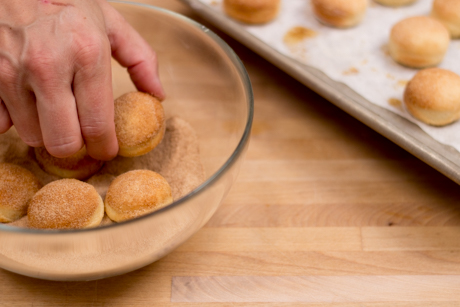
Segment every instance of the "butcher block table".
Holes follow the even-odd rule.
[[[53,282],[34,279],[0,270],[0,306],[309,306],[418,306],[460,306],[460,190],[459,186],[399,147],[342,111],[237,42],[217,31],[243,60],[252,81],[255,97],[255,116],[250,145],[238,179],[222,205],[206,226],[175,251],[155,263],[126,275],[90,282]],[[204,23],[215,31],[212,26],[197,17],[192,10],[175,0],[164,0],[162,5]]]

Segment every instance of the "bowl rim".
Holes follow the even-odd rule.
[[[147,4],[120,0],[108,0],[108,2],[142,7],[162,13],[186,22],[203,32],[219,45],[231,61],[241,79],[243,87],[247,95],[247,116],[245,128],[241,137],[235,149],[225,163],[206,180],[197,187],[187,194],[169,205],[158,210],[136,218],[122,222],[112,224],[93,228],[83,229],[72,229],[50,230],[35,229],[11,226],[7,224],[0,223],[0,233],[9,233],[39,235],[55,236],[58,235],[71,235],[79,233],[96,232],[105,231],[112,228],[118,228],[148,219],[156,215],[160,215],[168,211],[180,206],[203,192],[206,188],[214,183],[224,174],[226,170],[232,166],[243,153],[250,136],[254,113],[254,97],[251,82],[248,74],[242,62],[230,46],[221,38],[211,30],[205,26],[187,17],[175,12],[159,7]]]

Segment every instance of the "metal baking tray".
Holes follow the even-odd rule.
[[[367,100],[347,86],[331,79],[318,69],[306,65],[288,56],[282,54],[258,38],[246,31],[244,27],[206,4],[198,0],[179,0],[192,8],[198,15],[207,20],[221,30],[242,43],[296,79],[363,123],[389,139],[460,185],[460,154],[455,148],[440,143],[424,132],[415,124],[397,114],[376,105]]]

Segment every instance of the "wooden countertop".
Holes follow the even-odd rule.
[[[161,260],[142,269],[122,276],[89,282],[52,282],[33,279],[0,270],[0,306],[294,306],[443,306],[460,306],[460,189],[457,185],[408,153],[337,108],[232,39],[223,36],[242,59],[250,74],[255,94],[255,116],[251,142],[237,182],[220,208],[207,225],[185,244]],[[164,6],[203,22],[192,11],[175,0],[164,0]]]

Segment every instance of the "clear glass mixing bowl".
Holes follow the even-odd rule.
[[[248,142],[253,114],[253,98],[249,78],[241,62],[226,43],[205,27],[180,15],[147,5],[113,0],[112,4],[149,43],[158,54],[161,79],[168,96],[164,104],[167,116],[179,116],[190,123],[198,134],[201,157],[207,178],[200,186],[172,204],[158,211],[134,220],[89,230],[59,231],[42,231],[13,227],[0,223],[0,267],[13,272],[33,277],[54,280],[93,280],[121,274],[140,268],[163,257],[198,231],[211,217],[229,190],[235,179]],[[113,62],[114,97],[135,89],[126,71]]]

